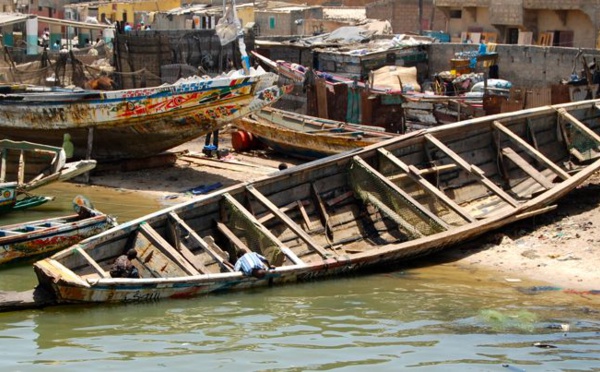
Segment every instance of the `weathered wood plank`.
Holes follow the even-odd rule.
[[[110,275],[106,272],[103,269],[100,265],[79,246],[78,245],[75,249],[76,252],[81,255],[98,274],[103,278],[110,278]]]
[[[182,228],[199,244],[201,248],[205,251],[224,268],[229,271],[231,271],[230,265],[226,264],[223,256],[227,256],[224,254],[222,255],[216,252],[214,248],[210,246],[207,242],[186,223],[180,216],[173,212],[169,213],[170,218]],[[200,263],[196,256],[195,262]]]
[[[549,180],[542,174],[519,155],[510,147],[506,147],[501,150],[503,156],[507,157],[509,159],[522,170],[542,186],[547,189],[553,188],[553,183]]]
[[[590,129],[580,121],[572,115],[566,111],[566,109],[562,108],[558,109],[558,113],[564,118],[577,127],[595,141],[597,146],[600,146],[600,136]]]
[[[303,230],[291,219],[287,215],[281,211],[267,198],[252,186],[246,186],[246,190],[251,194],[271,211],[275,215],[289,228],[305,242],[312,249],[318,253],[325,258],[331,256],[331,253],[326,251],[319,245],[314,242],[310,236]]]
[[[395,164],[406,173],[409,177],[422,186],[425,191],[441,200],[449,208],[455,212],[467,221],[474,222],[475,220],[469,213],[457,204],[439,189],[433,185],[431,183],[421,176],[420,170],[413,166],[407,165],[388,151],[382,148],[378,151],[390,161]]]
[[[140,230],[142,234],[156,246],[162,249],[173,261],[176,264],[185,272],[190,275],[199,275],[200,273],[172,246],[155,230],[147,223],[141,223],[140,226]]]
[[[247,253],[251,252],[251,249],[234,234],[224,223],[217,221],[217,227],[220,232],[225,235],[236,248],[241,251],[245,253]]]
[[[315,201],[315,206],[322,224],[325,228],[327,235],[330,240],[334,240],[333,229],[331,225],[329,216],[326,210],[325,205],[314,183],[311,186],[312,195]]]
[[[570,176],[553,162],[541,153],[535,148],[529,144],[520,137],[516,135],[510,130],[498,121],[494,121],[493,125],[497,129],[506,135],[516,144],[529,154],[531,156],[537,160],[541,162],[554,172],[561,178],[565,180],[569,178]]]
[[[485,178],[484,172],[475,166],[468,163],[440,141],[430,134],[426,134],[425,137],[428,141],[452,158],[454,162],[455,162],[466,171],[477,177],[487,188],[509,204],[514,207],[518,207],[518,203],[502,189],[486,177]]]
[[[295,264],[302,265],[306,264],[298,257],[287,247],[280,242],[265,226],[261,224],[249,213],[246,210],[238,201],[229,194],[226,193],[222,196],[230,203],[238,209],[243,215],[247,219],[257,227],[268,238],[279,247],[279,249]]]
[[[448,230],[449,226],[441,219],[436,215],[429,210],[425,208],[413,198],[388,179],[373,168],[368,164],[361,158],[356,156],[354,157],[354,161],[361,165],[363,168],[367,169],[375,176],[379,178],[384,185],[390,189],[395,193],[405,199],[412,206],[419,211],[421,215],[426,216],[426,218],[443,228],[444,230]]]

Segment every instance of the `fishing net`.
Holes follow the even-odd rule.
[[[565,126],[568,131],[570,143],[569,147],[570,151],[575,150],[582,156],[584,160],[590,160],[598,157],[599,153],[598,150],[600,144],[580,127],[576,125],[570,123],[566,123]]]
[[[265,232],[265,228],[257,221],[245,210],[239,209],[237,205],[227,198],[223,200],[229,212],[229,218],[226,224],[236,237],[240,239],[250,250],[262,254],[272,265],[279,266],[284,262],[284,255],[276,241],[275,241]]]
[[[412,238],[416,238],[430,235],[447,230],[442,225],[423,212],[414,201],[404,195],[388,185],[365,163],[354,157],[349,170],[350,181],[355,194],[366,203],[374,205],[378,210],[396,223],[401,231]]]

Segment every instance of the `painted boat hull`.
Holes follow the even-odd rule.
[[[257,111],[252,115],[234,122],[237,127],[253,134],[263,143],[280,153],[299,158],[313,160],[371,145],[378,142],[392,138],[394,134],[377,131],[366,126],[354,125],[305,115],[290,113],[270,107]]]
[[[276,74],[253,70],[249,77],[236,73],[212,79],[194,79],[157,87],[117,91],[65,91],[13,93],[4,95],[0,102],[0,136],[18,141],[32,141],[61,147],[64,134],[70,134],[74,148],[74,158],[89,158],[106,161],[145,157],[159,153],[219,128],[228,122],[274,102],[284,94],[281,88],[273,86],[276,81]]]
[[[375,144],[351,153],[344,153],[288,169],[251,182],[232,186],[126,223],[35,263],[34,268],[41,287],[48,289],[60,303],[129,302],[190,297],[212,293],[336,276],[381,267],[389,268],[417,257],[429,255],[519,220],[552,210],[556,201],[581,184],[600,169],[600,101],[586,101],[480,118],[412,133]],[[256,251],[268,257],[275,267],[265,278],[255,278],[233,271],[229,265],[239,252]],[[127,249],[136,249],[139,257],[134,263],[142,275],[141,279],[112,278],[107,274],[110,263]]]
[[[40,259],[55,252],[73,245],[86,238],[93,236],[116,226],[116,222],[111,217],[97,211],[93,211],[87,215],[74,214],[62,217],[52,218],[9,225],[0,226],[0,265]]]

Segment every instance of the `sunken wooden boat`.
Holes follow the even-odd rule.
[[[23,141],[13,141],[3,138],[0,142],[0,188],[2,192],[0,199],[0,212],[26,208],[39,205],[52,199],[48,197],[30,195],[31,191],[51,183],[66,181],[90,171],[96,167],[96,160],[80,160],[67,162],[66,151],[61,147],[51,146]]]
[[[533,109],[479,118],[411,133],[352,152],[337,155],[284,170],[254,181],[236,185],[151,214],[104,232],[34,264],[40,286],[54,294],[58,303],[107,302],[126,302],[198,296],[210,293],[331,277],[384,266],[388,268],[419,256],[430,255],[443,249],[519,220],[552,210],[557,200],[581,184],[600,168],[600,100],[595,100]],[[239,252],[256,251],[268,258],[275,267],[261,280],[230,269]],[[108,272],[116,257],[133,248],[139,253],[134,263],[142,274],[140,279],[111,278]]]
[[[112,217],[94,209],[93,205],[85,198],[81,196],[76,196],[73,201],[74,213],[64,216],[24,222],[0,226],[0,265],[38,259],[73,245],[84,239],[100,233],[117,225],[116,220]]]
[[[213,78],[196,76],[182,79],[174,83],[154,87],[109,91],[5,85],[0,87],[0,137],[14,140],[35,142],[57,146],[61,146],[65,134],[69,134],[74,147],[74,157],[82,159],[89,158],[102,162],[132,158],[141,158],[157,154],[219,128],[234,119],[243,116],[274,102],[285,93],[284,89],[274,85],[277,79],[276,74],[266,72],[261,68],[246,71],[241,70],[233,71]]]
[[[381,128],[352,124],[290,112],[270,107],[266,107],[244,118],[234,121],[235,126],[253,134],[262,142],[276,151],[298,158],[312,160],[371,145],[380,141],[392,138],[395,134],[383,132]]]

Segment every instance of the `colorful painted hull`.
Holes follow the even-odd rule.
[[[268,107],[233,122],[237,127],[253,134],[262,142],[277,151],[287,155],[303,159],[313,160],[371,145],[380,141],[392,138],[394,134],[386,133],[366,126],[349,124],[326,119],[293,113]]]
[[[129,302],[190,297],[216,292],[282,284],[381,268],[388,269],[414,258],[425,256],[519,220],[553,210],[557,200],[584,182],[600,169],[600,99],[490,116],[415,132],[375,144],[351,153],[344,153],[284,170],[251,182],[235,185],[120,225],[34,264],[40,287],[54,294],[58,303]],[[248,251],[260,252],[274,266],[263,279],[247,276],[233,270],[235,258]],[[116,258],[129,249],[135,249],[139,256],[133,261],[142,278],[110,278],[109,270]]]
[[[16,203],[17,199],[17,182],[9,182],[0,184],[0,214],[5,213],[9,211],[13,208]]]
[[[0,136],[15,140],[33,141],[61,147],[64,134],[69,134],[74,147],[74,158],[88,158],[105,161],[144,157],[156,154],[215,130],[232,120],[272,103],[284,94],[282,89],[274,86],[278,76],[260,69],[252,71],[248,76],[239,71],[211,79],[191,78],[169,85],[162,85],[157,87],[115,91],[99,91],[17,87],[0,98]]]
[[[88,212],[61,217],[32,221],[16,224],[0,226],[0,265],[41,258],[57,251],[73,245],[84,239],[100,233],[116,225],[114,219],[100,212],[90,209]]]

